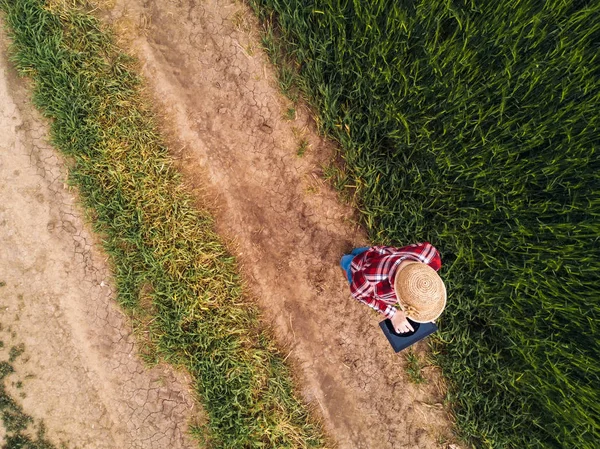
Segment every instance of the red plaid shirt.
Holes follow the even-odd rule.
[[[392,318],[397,311],[393,305],[397,303],[397,298],[393,288],[396,271],[401,262],[406,259],[426,263],[437,271],[441,268],[441,260],[438,250],[429,243],[425,242],[411,245],[400,248],[381,246],[374,246],[367,251],[356,256],[351,263],[352,282],[350,286],[352,296],[363,303],[383,314],[388,318]]]

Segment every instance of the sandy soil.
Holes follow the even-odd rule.
[[[292,122],[282,118],[290,104],[279,93],[274,74],[260,46],[255,18],[244,4],[228,0],[119,0],[99,3],[105,10],[102,17],[115,26],[123,44],[138,56],[157,110],[165,117],[165,130],[188,182],[199,187],[211,186],[216,199],[219,231],[233,242],[231,246],[241,262],[249,289],[264,309],[266,320],[273,325],[280,342],[291,349],[290,361],[296,366],[305,399],[320,408],[328,432],[340,448],[442,448],[452,439],[449,415],[442,405],[444,390],[435,367],[424,366],[425,385],[411,384],[405,372],[406,358],[394,354],[377,326],[380,317],[352,299],[337,264],[343,252],[366,242],[366,236],[356,225],[354,211],[340,204],[335,194],[322,180],[322,166],[332,158],[331,147],[317,136],[307,111],[300,111]],[[302,138],[310,144],[303,157],[297,154]],[[423,342],[416,347],[422,358],[426,350]]]
[[[130,324],[116,306],[111,279],[105,260],[85,225],[74,194],[65,185],[65,163],[47,143],[48,128],[28,101],[30,93],[7,62],[5,33],[0,30],[0,198],[0,339],[5,344],[0,351],[0,360],[7,360],[10,347],[24,343],[25,351],[14,364],[15,370],[6,383],[11,395],[35,421],[36,426],[42,419],[47,429],[47,436],[56,445],[63,441],[70,448],[184,448],[199,447],[187,434],[187,424],[195,417],[197,408],[187,387],[189,380],[183,375],[161,365],[148,370],[138,358]],[[0,425],[0,440],[5,437],[4,429]]]

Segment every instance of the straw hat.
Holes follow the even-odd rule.
[[[446,303],[446,289],[444,283],[435,270],[426,264],[417,262],[406,265],[396,274],[394,282],[394,289],[399,301],[400,305],[410,319],[416,322],[423,323],[430,322],[436,319],[442,312]]]

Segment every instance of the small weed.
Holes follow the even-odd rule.
[[[320,191],[319,187],[314,185],[309,185],[305,190],[306,193],[311,195],[319,193]]]
[[[6,282],[2,281],[0,281],[0,287],[2,287],[6,286]]]
[[[21,342],[21,344],[11,347],[10,351],[9,352],[9,362],[11,363],[15,361],[18,357],[22,355],[25,350],[25,346]]]
[[[283,117],[285,120],[292,121],[296,119],[296,109],[293,107],[289,107],[284,114]]]
[[[303,139],[299,142],[297,150],[297,156],[301,157],[304,156],[305,153],[309,146],[309,143],[307,139]]]
[[[411,382],[417,384],[425,383],[426,379],[422,376],[421,369],[421,363],[417,354],[416,355],[411,347],[405,356],[407,364],[405,370]]]
[[[14,372],[14,370],[11,364],[7,362],[3,361],[4,362],[0,362],[0,380],[3,380],[5,377]]]

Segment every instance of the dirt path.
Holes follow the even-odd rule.
[[[0,360],[7,360],[10,347],[24,344],[25,351],[13,364],[16,372],[10,375],[6,384],[10,394],[37,423],[43,419],[49,440],[58,445],[62,441],[70,448],[184,448],[199,447],[186,434],[187,424],[193,415],[193,400],[187,389],[188,380],[182,375],[162,366],[147,370],[136,355],[136,347],[129,322],[117,308],[104,256],[98,249],[82,220],[74,196],[64,185],[64,162],[47,143],[47,128],[29,102],[30,93],[7,62],[5,33],[3,27],[0,33],[0,202],[0,341]],[[0,438],[5,439],[5,430],[0,425]]]
[[[234,241],[248,284],[265,310],[265,318],[274,325],[278,338],[292,350],[290,358],[296,366],[302,382],[304,397],[322,411],[328,431],[341,448],[441,448],[451,437],[449,418],[441,403],[444,391],[439,385],[439,376],[431,366],[424,367],[425,385],[411,384],[405,372],[405,358],[394,355],[377,327],[378,317],[352,299],[337,264],[341,255],[355,245],[365,244],[366,238],[353,223],[353,211],[339,204],[334,192],[321,181],[321,165],[327,162],[332,152],[315,134],[309,117],[302,110],[292,122],[282,119],[289,106],[278,92],[275,78],[259,43],[255,19],[245,5],[233,1],[155,0],[117,0],[104,18],[115,25],[123,40],[141,60],[143,72],[159,109],[170,121],[172,148],[177,149],[187,180],[202,188],[208,181],[217,198],[219,231]],[[298,155],[302,139],[310,143],[302,158]],[[420,354],[425,346],[418,344]]]

